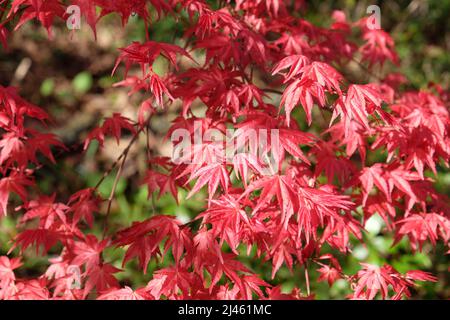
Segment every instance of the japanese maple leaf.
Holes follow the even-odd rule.
[[[78,299],[81,297],[77,297],[79,293],[78,289],[75,288],[82,284],[80,283],[81,279],[81,273],[80,269],[76,266],[68,264],[70,261],[66,259],[65,254],[55,258],[48,259],[51,264],[47,269],[44,275],[48,280],[53,280],[51,286],[53,290],[53,297],[60,297],[62,296],[68,299]]]
[[[239,287],[237,286],[232,286],[232,288],[228,282],[226,285],[222,285],[218,288],[216,296],[218,300],[237,300],[239,295]]]
[[[129,93],[130,96],[135,93],[141,90],[144,90],[153,94],[153,97],[142,104],[139,116],[139,122],[142,126],[143,122],[142,118],[143,116],[143,112],[148,111],[152,114],[154,107],[151,101],[156,101],[157,104],[163,108],[164,108],[164,103],[163,94],[167,96],[170,101],[173,101],[174,99],[164,82],[158,75],[152,72],[150,72],[142,78],[134,76],[128,76],[125,80],[115,83],[114,87],[124,86],[127,87],[131,87],[131,91]]]
[[[16,284],[16,291],[14,295],[9,299],[16,300],[50,300],[50,293],[47,287],[48,284],[46,278],[40,278],[38,279],[34,279],[22,281]]]
[[[129,119],[124,117],[120,114],[118,113],[114,113],[112,117],[105,119],[104,124],[103,122],[102,128],[105,134],[110,134],[116,138],[117,143],[119,143],[119,140],[121,136],[121,131],[122,129],[126,129],[132,133],[133,134],[137,133],[133,125]]]
[[[147,293],[145,288],[140,288],[135,291],[126,285],[125,287],[120,289],[116,288],[112,288],[103,292],[97,298],[97,300],[154,300],[154,297],[148,293]]]
[[[149,86],[150,90],[153,94],[157,103],[161,106],[164,106],[163,98],[163,94],[165,94],[170,100],[174,100],[173,96],[170,93],[163,81],[156,74],[152,74],[150,78],[150,81]]]
[[[154,170],[148,170],[144,179],[144,183],[146,183],[148,187],[148,194],[149,198],[158,188],[159,190],[158,199],[164,194],[170,192],[177,203],[178,203],[178,188],[175,180],[172,176],[161,173]]]
[[[77,5],[80,9],[80,13],[85,16],[86,20],[86,21],[91,28],[94,33],[95,37],[97,37],[96,32],[96,26],[98,19],[96,12],[96,1],[92,0],[71,0],[71,4],[73,5]]]
[[[259,105],[263,105],[263,101],[262,98],[267,96],[261,89],[256,86],[252,84],[245,84],[240,87],[240,89],[238,95],[241,100],[246,107],[250,107],[252,106],[254,101],[256,101]]]
[[[26,143],[27,147],[28,155],[29,160],[34,162],[39,163],[36,157],[36,154],[38,151],[48,159],[54,164],[56,163],[52,152],[50,147],[52,146],[60,148],[64,150],[67,150],[63,143],[53,134],[45,134],[35,131],[28,130],[33,136],[28,138]]]
[[[106,118],[102,126],[94,129],[89,134],[85,141],[84,148],[86,150],[91,141],[95,139],[99,141],[100,145],[103,145],[105,135],[109,135],[115,137],[117,144],[119,144],[123,129],[129,130],[132,134],[136,134],[136,130],[132,123],[129,119],[124,117],[119,113],[114,113],[112,117]]]
[[[141,77],[136,76],[128,76],[123,80],[118,82],[113,85],[115,87],[129,87],[131,88],[128,94],[130,96],[141,90],[150,91],[150,85],[148,80],[153,76],[149,74],[141,78]]]
[[[67,221],[66,215],[69,207],[61,203],[56,203],[54,202],[56,194],[49,197],[43,196],[37,200],[31,200],[27,206],[27,211],[21,219],[21,223],[27,222],[32,219],[39,218],[39,222],[41,227],[48,229],[53,226],[56,220],[57,219],[65,225]]]
[[[0,256],[0,288],[6,288],[10,283],[15,281],[15,275],[13,270],[19,268],[22,264],[21,259],[19,258],[14,258],[10,259],[6,256]]]
[[[426,272],[419,270],[409,270],[411,271],[407,271],[405,275],[405,279],[408,281],[428,281],[435,282],[437,281],[437,277],[434,276],[428,272]]]
[[[282,96],[281,103],[285,108],[287,125],[289,126],[290,122],[290,114],[296,104],[300,101],[305,111],[309,126],[312,122],[311,113],[315,98],[321,107],[324,107],[326,102],[325,92],[341,94],[341,91],[339,83],[343,77],[336,70],[326,63],[320,62],[313,62],[309,65],[304,66],[301,70],[302,73],[301,78],[295,80],[287,87]]]
[[[18,234],[14,239],[14,243],[9,252],[9,253],[13,251],[16,247],[20,246],[22,252],[26,250],[29,246],[34,245],[36,248],[36,254],[40,253],[39,252],[39,247],[42,246],[44,250],[44,252],[48,252],[50,248],[54,246],[63,236],[59,232],[41,228],[36,229],[27,229]]]
[[[340,218],[332,217],[329,223],[325,224],[325,230],[324,230],[320,240],[321,243],[326,242],[332,247],[337,249],[343,253],[348,253],[350,250],[349,245],[350,241],[350,233],[355,236],[361,243],[363,239],[361,230],[363,228],[360,223],[349,214]]]
[[[390,203],[391,200],[391,189],[389,188],[388,179],[384,175],[383,169],[380,164],[376,164],[371,167],[365,167],[362,171],[362,173],[359,178],[363,187],[363,205],[365,205],[369,194],[372,190],[375,184],[379,189],[384,194]]]
[[[395,51],[394,42],[390,35],[384,31],[375,29],[376,30],[368,30],[364,33],[363,38],[366,42],[360,49],[363,55],[363,60],[368,61],[369,63],[369,67],[371,67],[378,62],[382,66],[386,60],[391,60],[393,63],[398,64],[398,57]]]
[[[265,68],[266,62],[271,60],[271,52],[268,47],[270,47],[265,37],[250,28],[244,28],[239,34],[239,38],[242,39],[243,45],[243,50],[244,64],[246,65],[249,63],[254,63],[263,68]]]
[[[256,156],[260,164],[259,169],[254,161],[252,163],[257,171],[262,171],[261,164],[269,165],[271,159],[275,160],[278,164],[285,159],[286,152],[291,155],[309,164],[309,161],[299,146],[304,145],[309,146],[316,142],[317,138],[312,134],[300,130],[294,126],[290,128],[280,124],[268,115],[259,113],[247,115],[248,119],[237,125],[238,129],[233,136],[236,140],[236,150],[245,150],[249,149],[248,156]],[[263,137],[260,130],[268,130],[270,127],[270,135]]]
[[[234,283],[234,285],[238,286],[242,293],[246,292],[245,287],[241,277],[241,273],[250,273],[249,269],[241,262],[236,259],[234,254],[222,254],[222,261],[218,261],[211,265],[206,268],[211,275],[212,280],[211,281],[210,290],[219,282],[223,275],[224,275]]]
[[[411,181],[417,181],[421,179],[418,173],[406,170],[400,166],[392,170],[387,171],[389,187],[392,189],[393,184],[394,185],[405,194],[409,196],[409,199],[407,205],[407,211],[409,211],[417,200],[417,197],[410,182]]]
[[[8,15],[9,18],[13,14],[17,14],[20,9],[22,5],[26,5],[26,10],[22,13],[19,21],[16,25],[16,29],[20,28],[24,24],[28,21],[35,18],[39,20],[46,29],[51,36],[51,28],[53,24],[54,18],[57,16],[61,18],[64,16],[65,11],[60,1],[56,0],[14,0],[11,5],[11,9]]]
[[[318,139],[312,134],[293,129],[288,129],[280,128],[279,131],[280,147],[278,148],[282,150],[280,155],[276,155],[276,148],[273,148],[274,155],[279,161],[284,158],[284,153],[285,151],[295,157],[300,159],[306,163],[306,164],[310,164],[310,162],[303,153],[299,146],[300,145],[312,145]]]
[[[282,47],[282,52],[289,55],[302,54],[302,55],[306,54],[310,55],[312,50],[311,45],[305,37],[305,32],[296,30],[294,28],[293,32],[282,32],[281,36],[273,43]]]
[[[250,275],[245,275],[241,277],[241,280],[242,286],[244,290],[241,289],[242,298],[247,300],[251,300],[254,292],[259,299],[260,299],[265,297],[263,292],[260,287],[266,288],[270,288],[272,286],[266,282],[258,277],[257,275],[253,274]]]
[[[323,134],[330,133],[332,137],[332,142],[336,142],[340,145],[346,145],[346,153],[347,157],[351,157],[357,149],[358,150],[364,164],[365,162],[367,150],[366,133],[365,129],[362,125],[355,121],[345,121],[340,122],[333,125],[327,130]]]
[[[328,180],[330,184],[334,182],[334,179],[336,176],[340,183],[344,184],[352,178],[357,171],[355,166],[351,160],[344,156],[337,156],[338,149],[336,145],[328,141],[321,141],[317,143],[311,151],[311,154],[315,156],[317,160],[316,166],[314,172],[316,177],[317,177],[324,173]]]
[[[17,194],[24,202],[27,196],[27,192],[25,188],[26,186],[30,186],[34,183],[26,177],[18,173],[12,173],[9,177],[5,177],[0,180],[0,207],[2,211],[2,214],[6,216],[7,212],[7,206],[10,193],[13,192]]]
[[[368,130],[370,129],[368,116],[375,111],[379,115],[387,122],[388,120],[386,113],[380,108],[383,101],[383,96],[370,85],[357,85],[353,84],[349,86],[346,96],[339,98],[336,103],[331,122],[339,115],[344,119],[344,125],[348,126],[351,120],[355,120],[362,125]]]
[[[218,261],[222,262],[223,260],[221,248],[216,239],[215,230],[211,229],[208,230],[205,226],[202,226],[194,237],[194,249],[195,247],[194,267],[197,272],[201,270],[208,265],[210,261]],[[203,278],[203,273],[199,272],[202,278]]]
[[[272,176],[266,176],[252,182],[241,196],[244,197],[249,195],[256,190],[261,190],[261,194],[257,199],[257,205],[253,208],[253,214],[271,203],[273,198],[276,199],[282,215],[282,224],[285,225],[289,219],[294,213],[298,207],[298,200],[295,188],[295,184],[289,176],[279,175],[274,175]]]
[[[300,102],[305,111],[308,123],[310,125],[312,121],[311,115],[312,109],[314,103],[313,96],[317,95],[320,100],[319,103],[323,105],[325,102],[325,96],[323,91],[318,91],[316,85],[312,82],[307,85],[301,86],[301,80],[297,79],[290,84],[283,93],[281,105],[284,105],[286,116],[286,120],[288,127],[290,124],[290,115],[294,107]]]
[[[335,281],[341,278],[341,273],[335,268],[331,266],[327,265],[323,265],[322,267],[317,270],[320,274],[320,276],[318,279],[319,282],[323,281],[327,281],[329,286],[331,287]]]
[[[241,207],[239,201],[237,201],[236,196],[224,195],[216,200],[211,200],[211,205],[206,211],[199,215],[199,218],[203,218],[202,224],[212,224],[212,231],[223,240],[227,241],[233,251],[238,254],[236,249],[239,243],[239,236],[244,225],[251,227],[249,218],[246,213]]]
[[[238,95],[235,91],[236,90],[229,90],[224,94],[223,99],[224,100],[223,105],[231,112],[233,112],[237,114],[240,110],[240,106],[241,104]]]
[[[206,49],[206,62],[216,63],[219,61],[223,61],[226,65],[230,65],[233,63],[238,63],[243,65],[247,64],[241,59],[242,55],[238,42],[234,41],[230,41],[230,38],[228,36],[219,34],[212,35],[206,39],[196,42],[196,49]]]
[[[393,300],[401,299],[402,296],[410,296],[409,287],[413,286],[415,280],[424,281],[436,281],[436,278],[430,274],[423,272],[414,270],[407,273],[405,275],[401,274],[388,264],[381,267],[365,263],[361,263],[363,269],[358,272],[356,276],[358,279],[353,297],[356,298],[364,298],[368,300],[373,300],[379,291],[384,300],[388,295],[389,287],[391,287],[395,294],[392,297]]]
[[[272,72],[272,75],[279,73],[281,70],[289,68],[289,72],[284,75],[284,83],[290,80],[294,77],[296,77],[301,74],[303,67],[310,64],[309,60],[306,56],[302,55],[292,55],[283,59],[276,64]]]
[[[28,159],[28,155],[24,141],[23,137],[19,136],[14,132],[10,132],[3,134],[2,138],[0,141],[0,165],[4,164],[8,165],[11,163],[17,162],[21,166],[27,165]]]
[[[295,250],[293,250],[292,246],[285,242],[280,244],[273,248],[271,253],[272,257],[272,269],[271,278],[274,279],[276,274],[282,265],[284,262],[289,269],[292,273],[293,262],[294,262],[292,254],[295,254]],[[287,236],[287,233],[279,233],[282,235]]]
[[[197,180],[194,186],[187,196],[189,198],[200,190],[204,185],[208,184],[208,188],[209,200],[211,200],[216,191],[220,185],[226,193],[228,191],[229,181],[229,175],[228,171],[225,166],[221,163],[212,163],[201,168],[193,172],[190,177],[188,182],[197,179]]]
[[[328,91],[331,92],[341,93],[339,82],[343,79],[343,76],[327,63],[319,62],[316,61],[302,68],[302,75],[301,79],[303,84],[309,81],[313,81],[323,87],[327,88]]]
[[[272,300],[299,300],[301,296],[299,289],[295,288],[289,293],[282,293],[282,289],[280,285],[277,286],[272,288],[267,288],[266,291],[269,299]],[[307,299],[309,298],[304,298]]]
[[[422,250],[423,243],[429,239],[434,246],[440,236],[446,243],[450,238],[450,220],[443,216],[435,213],[416,213],[404,218],[395,223],[400,226],[397,232],[394,243],[397,244],[404,236],[408,236],[413,250]]]
[[[387,297],[388,293],[388,285],[395,285],[395,279],[392,278],[390,274],[385,268],[372,265],[365,263],[361,263],[363,269],[358,272],[357,276],[358,278],[358,282],[355,289],[354,297],[363,297],[368,300],[373,300],[379,291],[383,299]]]
[[[153,100],[154,99],[150,98],[144,101],[143,101],[139,108],[138,115],[138,122],[141,128],[144,127],[146,120],[147,119],[153,115],[156,109],[153,105]]]
[[[329,185],[325,185],[318,188],[314,188],[307,186],[296,186],[296,191],[298,207],[297,213],[298,229],[298,235],[305,234],[307,243],[312,238],[316,239],[317,231],[317,227],[323,226],[327,218],[333,221],[329,223],[328,227],[338,227],[339,224],[344,225],[347,227],[356,235],[352,219],[344,221],[344,217],[340,213],[341,210],[349,211],[354,205],[350,200],[350,198],[344,195],[335,194],[332,190]]]
[[[171,8],[168,3],[164,0],[148,0],[120,1],[97,0],[95,1],[102,9],[101,16],[105,15],[112,12],[116,12],[120,14],[122,18],[123,26],[127,23],[130,17],[135,13],[141,17],[147,26],[148,21],[150,17],[149,11],[147,7],[147,3],[150,2],[155,10],[158,16],[159,17],[163,11],[171,12]]]
[[[395,218],[396,214],[396,210],[392,203],[387,200],[385,196],[381,194],[377,194],[369,197],[366,203],[365,208],[365,220],[369,219],[372,215],[376,214],[380,215],[385,222],[388,229],[392,229],[392,224],[391,220]]]
[[[134,257],[138,257],[140,267],[146,272],[148,263],[152,256],[160,254],[159,245],[166,239],[164,246],[166,253],[170,247],[177,264],[181,259],[183,252],[192,250],[192,242],[190,238],[188,229],[184,228],[180,229],[180,222],[176,220],[173,216],[158,215],[142,222],[136,222],[130,227],[119,232],[114,244],[118,246],[122,246],[129,245],[123,261],[123,265]]]
[[[108,244],[109,240],[107,239],[100,241],[93,235],[87,235],[84,241],[76,241],[73,245],[72,251],[75,256],[71,264],[80,265],[85,265],[88,273],[93,269],[98,266],[101,260],[101,254]]]
[[[144,271],[144,275],[147,271],[147,267],[149,262],[152,257],[157,255],[161,255],[159,248],[159,243],[157,238],[153,237],[141,237],[131,242],[131,243],[127,249],[123,262],[123,265],[128,261],[136,257],[137,257],[139,262],[139,267]]]
[[[264,166],[258,158],[258,157],[252,154],[242,152],[234,155],[232,160],[233,164],[234,171],[236,175],[236,177],[241,179],[244,184],[244,187],[247,187],[247,182],[249,170],[250,168],[254,173],[262,174],[263,170],[264,170]]]
[[[330,260],[330,264],[328,265],[325,264],[318,261],[316,262],[322,267],[317,270],[320,274],[318,281],[327,281],[330,287],[332,286],[335,281],[341,278],[342,278],[342,269],[337,259],[330,254],[325,254],[318,258],[320,260]]]
[[[407,133],[410,137],[407,141],[407,146],[405,149],[400,143],[399,148],[400,152],[406,156],[405,167],[408,168],[414,167],[420,175],[421,179],[425,179],[423,174],[426,166],[427,166],[432,170],[435,175],[437,174],[436,167],[434,159],[436,156],[436,149],[440,148],[438,147],[432,142],[436,141],[434,132],[427,129],[422,128],[420,129],[414,129]]]
[[[73,214],[72,224],[75,225],[83,218],[91,228],[94,220],[93,213],[99,211],[99,206],[100,198],[95,195],[95,190],[92,188],[88,188],[79,191],[71,196],[68,203]]]
[[[177,55],[182,55],[190,57],[186,50],[173,44],[151,41],[147,41],[143,44],[136,41],[126,47],[120,49],[121,53],[118,58],[115,66],[112,73],[114,73],[118,66],[123,61],[125,61],[126,71],[128,71],[132,64],[140,64],[143,74],[145,73],[146,66],[151,66],[157,57],[161,55],[168,59],[171,64],[176,68],[178,68],[176,61]]]
[[[165,296],[167,298],[173,298],[178,296],[181,291],[181,298],[187,299],[190,295],[192,288],[192,284],[196,279],[196,275],[185,270],[180,268],[174,267],[169,267],[157,271],[154,273],[153,278],[148,284],[146,288],[151,295],[155,297],[156,301],[160,299],[161,295]]]
[[[271,0],[263,1],[257,0],[252,3],[250,3],[250,6],[260,6],[261,10],[265,12],[267,11],[268,12],[275,17],[277,17],[282,14],[285,14],[286,10],[286,5],[283,1],[275,0]],[[246,4],[249,2],[245,0],[237,0],[236,3],[237,10],[246,8]],[[298,10],[301,5],[302,4],[296,3],[295,6],[295,10]]]
[[[84,295],[87,296],[95,287],[97,292],[97,293],[102,292],[110,288],[115,287],[119,287],[119,283],[113,274],[122,271],[108,263],[103,263],[105,264],[100,264],[91,268],[87,273],[86,271],[87,279],[84,288]]]

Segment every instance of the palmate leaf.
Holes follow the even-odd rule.
[[[40,252],[39,251],[39,247],[42,246],[44,252],[48,252],[58,241],[60,239],[63,237],[59,232],[41,228],[36,229],[28,229],[23,231],[14,238],[14,244],[8,252],[12,252],[16,247],[20,246],[21,252],[22,252],[32,245],[36,246],[36,253]]]
[[[313,105],[315,100],[321,107],[324,107],[326,102],[325,92],[341,94],[340,81],[344,78],[335,69],[326,63],[315,61],[304,66],[297,72],[301,75],[290,83],[282,94],[281,105],[284,105],[286,116],[287,125],[290,126],[290,116],[291,112],[298,102],[300,102],[306,114],[308,124],[311,125],[312,121],[311,114]],[[300,63],[305,64],[306,60]],[[288,74],[289,78],[293,75]],[[283,63],[281,67],[285,67]]]
[[[50,36],[51,34],[51,28],[54,22],[55,17],[63,18],[65,11],[60,1],[56,0],[14,0],[11,5],[11,9],[8,16],[12,16],[13,14],[17,14],[22,6],[25,6],[26,8],[21,15],[20,19],[16,26],[16,30],[31,19],[38,19],[43,26],[47,29]]]
[[[142,222],[136,222],[130,227],[119,232],[117,237],[114,241],[114,245],[119,247],[129,245],[123,261],[123,265],[134,257],[138,257],[140,266],[146,273],[147,265],[151,258],[157,255],[161,255],[159,245],[165,240],[165,254],[171,248],[175,261],[179,262],[184,253],[192,251],[192,242],[188,229],[181,228],[181,223],[172,216],[159,215]]]
[[[358,279],[353,297],[356,299],[364,298],[370,300],[374,299],[377,294],[380,293],[383,299],[387,297],[391,287],[395,294],[391,298],[396,301],[402,297],[402,295],[410,296],[409,288],[414,286],[414,280],[425,281],[436,281],[436,278],[424,272],[411,271],[405,275],[400,274],[392,267],[388,265],[385,265],[381,267],[365,263],[361,263],[362,269],[358,272],[356,276]]]
[[[26,186],[30,186],[34,183],[25,176],[15,173],[17,174],[12,174],[8,177],[3,177],[5,178],[0,179],[0,205],[2,210],[2,214],[6,216],[7,212],[7,206],[9,197],[11,192],[13,192],[20,196],[21,200],[25,200],[27,196],[27,191],[25,188]]]
[[[204,185],[208,184],[208,189],[209,199],[211,199],[219,186],[219,183],[225,192],[228,190],[229,180],[229,175],[227,170],[222,163],[212,163],[201,168],[191,174],[189,181],[197,179],[196,183],[186,198],[190,198],[194,194],[198,192]]]

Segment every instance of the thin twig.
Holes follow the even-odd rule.
[[[134,143],[137,139],[138,135],[142,132],[143,128],[140,128],[133,137],[126,148],[124,150],[121,155],[117,158],[110,168],[106,171],[104,173],[100,180],[97,183],[94,188],[94,189],[98,189],[99,187],[110,173],[113,171],[121,160],[129,150]]]
[[[262,90],[262,91],[267,92],[273,93],[281,95],[283,95],[283,92],[275,89],[265,88],[263,89]]]
[[[146,160],[150,161],[151,157],[152,159],[150,144],[150,123],[148,122],[146,126],[146,141],[147,157],[148,159]]]
[[[130,150],[132,146],[137,140],[139,134],[149,127],[151,116],[151,114],[147,120],[145,125],[139,127],[139,128],[127,146],[113,164],[110,169],[105,172],[94,188],[94,189],[98,189],[98,188],[109,174],[113,171],[120,161],[122,161],[119,168],[115,178],[111,192],[108,199],[108,203],[104,225],[103,236],[104,239],[106,235],[108,230],[108,222],[111,209],[112,203],[119,180],[128,155]]]
[[[125,164],[128,155],[127,151],[124,155],[123,159],[116,175],[110,195],[108,199],[108,204],[104,223],[103,234],[103,239],[105,238],[108,230],[108,222],[111,210],[112,203],[118,183],[119,180]]]
[[[362,62],[358,60],[353,57],[351,57],[351,60],[356,63],[359,67],[369,74],[375,78],[376,78],[380,81],[384,80],[383,79],[382,77],[372,72],[372,71],[362,64]]]
[[[306,284],[307,294],[309,297],[311,293],[310,292],[310,282],[308,270],[308,266],[306,263],[305,268],[305,276]]]

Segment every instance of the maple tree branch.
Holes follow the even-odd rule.
[[[128,155],[130,147],[131,147],[132,143],[127,147],[126,153],[125,151],[123,158],[123,159],[116,175],[110,195],[108,199],[108,204],[104,223],[103,234],[103,239],[105,238],[108,230],[108,222],[111,210],[112,203],[118,183],[119,181]],[[137,133],[136,138],[138,135]]]
[[[137,140],[139,134],[148,128],[151,116],[149,116],[146,122],[146,125],[139,128],[127,146],[113,164],[110,169],[105,172],[94,188],[96,191],[98,188],[106,178],[114,169],[120,161],[122,161],[119,168],[115,178],[111,192],[108,198],[108,204],[105,219],[103,231],[103,238],[105,238],[108,230],[108,222],[111,209],[112,203],[115,193],[121,174],[130,150],[133,145]]]
[[[145,128],[145,126],[141,126],[136,133],[132,138],[127,146],[120,155],[114,162],[108,170],[104,172],[103,176],[100,179],[94,187],[96,191],[110,173],[114,170],[124,156],[125,157],[131,147],[137,139],[139,135]]]
[[[273,93],[281,95],[283,95],[283,92],[275,89],[265,88],[263,88],[262,91],[266,92]]]
[[[150,124],[151,123],[147,122],[146,127],[146,145],[147,157],[149,161],[152,157],[151,153],[150,140]]]
[[[354,62],[362,69],[369,74],[378,80],[381,81],[383,80],[383,78],[376,74],[372,72],[372,71],[362,64],[362,62],[353,57],[349,58]]]
[[[107,171],[105,171],[103,175],[94,187],[95,190],[97,190],[109,174],[115,169],[118,164],[128,151],[129,149],[136,140],[138,135],[141,131],[138,131],[134,137],[132,139],[129,144],[124,150],[122,153],[115,161]]]
[[[308,269],[308,265],[306,262],[305,269],[305,276],[306,284],[307,294],[309,297],[311,293],[310,288],[310,283]]]

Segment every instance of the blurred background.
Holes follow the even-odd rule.
[[[49,40],[46,31],[38,24],[28,23],[13,34],[9,41],[9,50],[0,49],[0,85],[18,87],[21,96],[46,110],[52,117],[51,130],[63,140],[70,150],[56,155],[57,165],[49,165],[38,171],[39,188],[47,195],[56,193],[59,201],[65,202],[71,194],[83,188],[94,186],[127,145],[130,138],[125,135],[119,145],[113,139],[105,141],[105,148],[99,151],[97,143],[92,143],[86,152],[82,152],[83,142],[89,131],[115,111],[136,120],[138,105],[142,98],[138,95],[128,97],[126,88],[112,88],[114,83],[122,80],[123,68],[111,77],[111,72],[118,54],[117,48],[123,47],[134,41],[143,41],[145,37],[145,25],[135,16],[123,29],[119,17],[111,15],[101,19],[97,27],[97,41],[86,23],[82,22],[82,30],[68,31],[63,21],[56,24],[53,39]],[[332,10],[343,10],[350,21],[355,21],[366,15],[366,8],[373,3],[381,6],[381,26],[393,36],[401,62],[399,67],[387,64],[386,71],[402,71],[415,88],[425,88],[431,80],[448,89],[450,82],[450,0],[410,1],[390,1],[322,0],[307,1],[307,12],[297,14],[319,26],[330,26]],[[392,235],[384,232],[382,219],[374,216],[367,223],[366,246],[354,242],[353,255],[340,258],[346,274],[355,274],[361,261],[378,264],[389,263],[401,272],[413,269],[427,270],[438,276],[440,281],[421,286],[412,294],[416,299],[450,298],[448,258],[442,245],[434,249],[426,246],[422,253],[412,254],[405,240],[392,248]],[[168,195],[158,199],[156,194],[149,195],[143,180],[147,168],[145,136],[133,146],[117,188],[110,219],[113,230],[129,226],[131,222],[148,218],[153,212],[175,215],[187,222],[205,208],[205,194],[199,193],[188,201],[184,200],[186,193],[179,192],[179,205]],[[277,283],[270,281],[271,265],[243,252],[243,259],[251,269],[273,284],[281,284],[285,291],[296,286],[305,291],[304,270],[298,266],[292,274],[284,267],[280,270]],[[178,108],[175,104],[168,112],[155,115],[152,121],[150,145],[154,155],[170,155],[170,146],[163,139],[171,120],[177,115]],[[181,44],[182,24],[171,17],[165,17],[161,20],[152,23],[149,30],[151,40]],[[151,278],[152,270],[161,265],[152,260],[147,275],[143,275],[133,260],[127,264],[118,276],[123,283],[134,287],[146,284]],[[330,290],[327,284],[315,281],[317,274],[310,271],[312,289],[318,299],[343,298],[350,292],[344,281],[337,281]],[[0,256],[7,253],[11,240],[17,232],[15,227],[18,216],[12,212],[6,218],[0,218]],[[36,257],[34,250],[27,250],[25,266],[19,269],[19,276],[34,276],[42,274],[47,265],[47,258]],[[436,189],[450,196],[450,172],[441,167],[436,178]],[[99,188],[105,199],[109,196],[115,175],[113,171]],[[109,251],[107,256],[121,268],[119,261],[125,252],[118,249]],[[103,213],[97,214],[93,233],[101,234]],[[155,70],[164,73],[165,62],[157,60]],[[357,77],[361,70],[350,70]],[[275,105],[280,96],[273,96]]]

